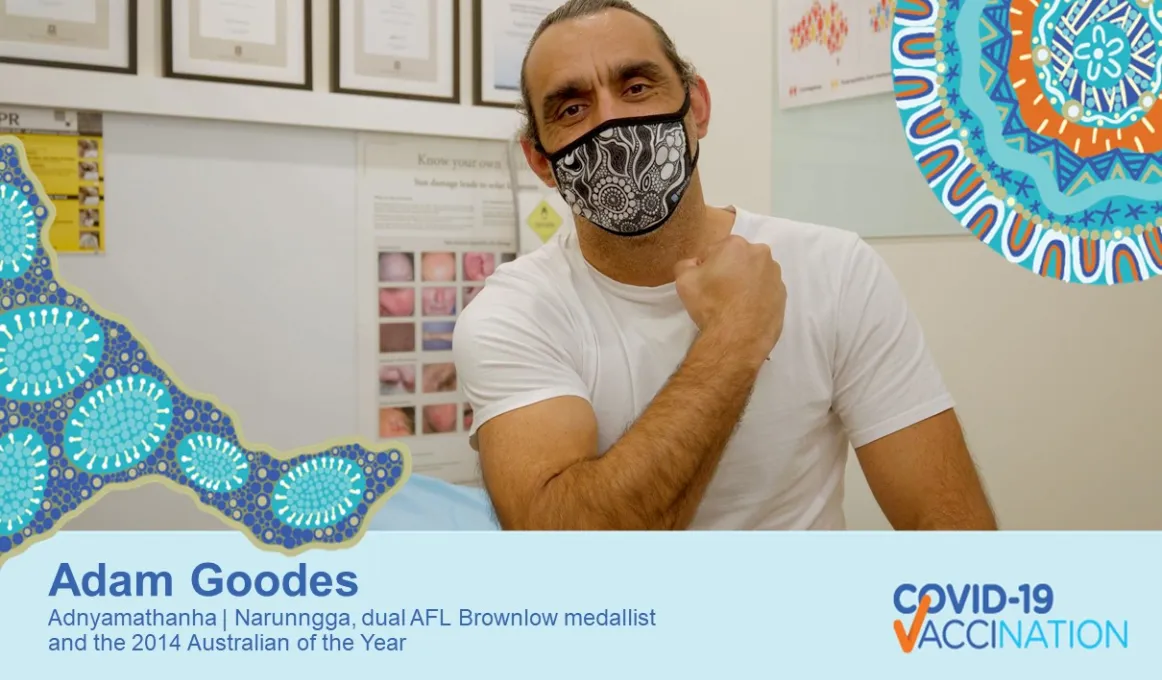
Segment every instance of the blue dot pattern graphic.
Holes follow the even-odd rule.
[[[43,206],[38,210],[37,202],[30,201],[27,194],[31,192],[31,185],[26,184],[21,188],[7,180],[0,180],[0,279],[8,279],[17,278],[27,271],[36,254],[39,224],[37,217],[43,215]],[[11,173],[6,173],[4,177],[16,177]]]
[[[9,431],[0,441],[0,533],[18,531],[30,522],[41,509],[47,483],[48,457],[44,441],[36,431],[28,428],[19,428]]]
[[[250,466],[246,456],[238,447],[221,437],[212,434],[199,432],[194,434],[187,435],[178,446],[177,455],[182,470],[190,480],[207,491],[232,491],[245,483],[250,477]]]
[[[326,456],[301,463],[287,473],[277,486],[273,498],[276,515],[289,524],[298,527],[316,528],[334,523],[350,514],[357,506],[365,481],[363,473],[348,461],[334,457]]]
[[[104,339],[100,326],[89,315],[57,306],[32,306],[0,314],[0,395],[26,401],[46,401],[58,397],[79,385],[93,372],[103,351]]]
[[[0,137],[0,564],[32,543],[47,537],[106,490],[160,480],[192,492],[204,509],[246,533],[256,545],[286,552],[352,542],[361,535],[371,513],[406,480],[410,466],[405,446],[391,444],[377,451],[356,443],[333,446],[287,459],[242,445],[230,416],[214,402],[187,394],[155,361],[148,348],[126,326],[102,315],[57,278],[48,244],[41,239],[51,212],[24,166],[18,140]]]

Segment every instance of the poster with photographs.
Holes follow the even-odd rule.
[[[378,392],[380,399],[379,436],[385,439],[403,436],[465,433],[470,429],[472,412],[461,396],[451,355],[453,334],[457,317],[481,289],[485,278],[499,265],[515,258],[515,253],[479,252],[408,252],[387,251],[378,253],[379,280],[377,289],[378,339],[379,343]]]
[[[380,440],[401,439],[412,449],[414,472],[461,484],[476,484],[479,474],[476,458],[468,440],[473,414],[458,381],[453,360],[453,338],[458,317],[481,290],[490,275],[518,256],[517,218],[505,145],[501,142],[398,135],[370,134],[359,137],[359,220],[364,245],[361,263],[369,293],[360,316],[367,371],[361,383],[365,427]],[[536,179],[527,170],[517,174],[520,185],[533,185]]]
[[[0,106],[0,134],[15,134],[25,147],[32,169],[40,179],[56,210],[56,214],[49,235],[52,246],[59,254],[74,253],[98,254],[106,252],[103,118],[100,113],[21,107]]]

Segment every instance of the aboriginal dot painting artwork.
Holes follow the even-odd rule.
[[[149,346],[127,323],[105,313],[62,279],[46,236],[54,214],[17,138],[0,136],[0,564],[33,543],[44,539],[107,492],[148,482],[163,482],[194,497],[201,507],[247,535],[257,546],[292,553],[314,547],[337,547],[353,543],[362,535],[371,515],[406,481],[411,469],[408,449],[394,442],[374,450],[357,443],[339,443],[283,455],[248,447],[241,441],[234,417],[211,399],[186,392]]]
[[[966,230],[1007,260],[1044,277],[1072,283],[1108,285],[1138,282],[1162,275],[1162,110],[1162,3],[1151,0],[898,0],[893,16],[892,59],[896,101],[916,164],[932,191]]]

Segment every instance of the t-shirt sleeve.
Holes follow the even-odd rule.
[[[844,424],[852,445],[858,448],[951,408],[955,405],[936,364],[928,349],[919,323],[910,310],[900,286],[879,254],[861,239],[856,238],[848,264],[842,274],[837,312],[837,335],[834,380],[834,408]]]
[[[487,287],[461,317],[454,332],[453,351],[459,382],[474,413],[469,435],[473,442],[478,427],[499,415],[557,397],[574,396],[589,400],[589,392],[577,368],[577,359],[571,354],[572,334],[561,318],[550,310],[528,311],[514,304],[501,304],[487,297]]]

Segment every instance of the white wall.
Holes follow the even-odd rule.
[[[129,316],[155,347],[196,388],[209,389],[240,414],[248,438],[288,447],[345,434],[355,430],[353,345],[354,279],[342,273],[354,248],[353,216],[326,215],[326,194],[250,197],[254,177],[284,176],[288,187],[310,181],[353,193],[354,181],[339,156],[346,154],[342,133],[174,120],[167,123],[126,117],[110,119],[108,171],[112,182],[142,195],[112,194],[109,200],[109,255],[103,259],[67,259],[64,272],[115,311]],[[1159,423],[1162,329],[1162,281],[1113,290],[1053,284],[1018,269],[964,236],[874,242],[902,283],[956,398],[968,437],[1005,527],[1024,529],[1162,529],[1162,427]],[[774,117],[773,3],[756,0],[639,0],[638,5],[661,21],[709,81],[715,115],[701,165],[710,201],[776,213],[774,179],[786,171],[770,124]],[[193,510],[191,502],[157,489],[140,489],[133,499],[112,495],[72,526],[219,526]],[[849,475],[848,519],[854,529],[886,526],[853,463]],[[242,326],[283,338],[240,343],[232,333]],[[174,230],[172,214],[187,210],[201,226],[191,230]],[[131,513],[143,496],[150,496],[151,517]],[[917,204],[868,207],[905,212],[926,209]],[[130,200],[147,202],[139,216],[128,220]],[[176,280],[189,273],[205,283],[183,288]],[[834,200],[841,190],[821,185],[820,200]],[[235,212],[217,210],[217,199],[244,206]],[[898,127],[865,130],[865,134],[900,135]],[[219,339],[230,335],[234,350],[226,352]]]
[[[357,433],[356,318],[355,133],[333,130],[115,115],[105,119],[107,255],[62,255],[61,275],[98,305],[126,318],[189,389],[209,393],[237,414],[243,438],[284,451]],[[224,528],[218,521],[196,509],[192,501],[156,485],[110,494],[69,524],[68,528]]]

